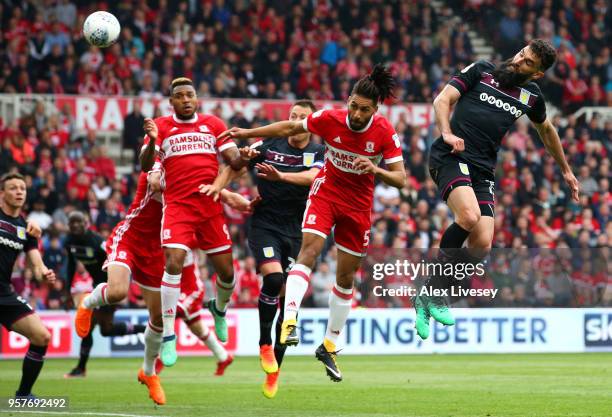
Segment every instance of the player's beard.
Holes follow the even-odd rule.
[[[492,71],[492,75],[494,79],[498,82],[501,88],[510,88],[522,85],[530,78],[530,74],[523,74],[516,71],[512,69],[511,65],[512,63],[512,59],[508,59],[502,63]]]

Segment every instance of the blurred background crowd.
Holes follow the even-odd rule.
[[[167,96],[171,79],[180,75],[194,79],[200,97],[345,100],[353,83],[379,61],[390,66],[398,84],[396,95],[398,102],[430,103],[452,74],[476,59],[468,34],[468,24],[495,47],[494,62],[510,57],[533,37],[549,38],[558,49],[559,60],[541,84],[548,101],[560,110],[552,119],[561,137],[566,155],[583,188],[579,204],[572,202],[556,165],[524,117],[504,140],[498,163],[494,248],[580,248],[584,260],[565,273],[576,292],[542,275],[542,269],[532,265],[532,276],[517,281],[521,262],[492,262],[490,280],[503,291],[501,305],[542,305],[573,306],[612,303],[610,273],[597,262],[588,262],[586,254],[609,246],[612,239],[610,176],[612,122],[597,114],[589,120],[572,114],[583,106],[612,106],[611,11],[606,0],[578,1],[521,0],[501,2],[489,0],[448,1],[439,11],[428,1],[181,1],[128,1],[111,4],[58,0],[0,2],[0,93],[134,95],[144,99]],[[70,303],[66,281],[66,254],[61,245],[67,233],[67,214],[76,208],[89,214],[92,228],[105,237],[124,216],[134,195],[138,166],[131,175],[117,176],[116,165],[94,131],[78,131],[67,107],[50,113],[41,102],[32,112],[11,120],[0,120],[0,173],[17,170],[27,175],[28,195],[26,215],[42,225],[45,262],[62,277],[53,289],[37,284],[20,260],[12,276],[17,291],[39,309],[64,307]],[[375,251],[434,247],[452,219],[427,171],[427,152],[436,134],[435,129],[423,130],[400,118],[395,127],[401,139],[409,181],[401,191],[379,183],[375,190],[371,247]],[[251,307],[257,304],[259,281],[246,244],[248,216],[226,209],[234,243],[238,284],[234,301],[235,307]],[[81,35],[82,22],[89,12],[107,7],[122,23],[120,42],[103,51],[88,45]],[[313,277],[307,304],[323,307],[334,280],[336,251],[331,242]],[[125,117],[124,147],[134,150],[142,137],[142,114],[137,110]],[[368,306],[397,306],[397,300],[373,299],[367,274],[362,274],[360,304]],[[255,197],[254,172],[235,183],[232,188],[250,198]],[[225,123],[245,127],[268,123],[264,114],[249,120],[239,113]],[[200,271],[209,288],[214,273],[200,256]],[[135,308],[143,304],[136,286],[125,303]],[[443,24],[459,7],[467,21]],[[77,272],[86,281],[87,273],[81,268]]]

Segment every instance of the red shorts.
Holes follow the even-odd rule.
[[[183,268],[181,280],[181,292],[179,300],[177,304],[177,317],[182,318],[188,325],[201,319],[203,300],[205,292],[203,284],[199,277],[196,265],[192,264]]]
[[[106,244],[107,258],[103,266],[104,271],[111,265],[119,265],[125,267],[130,271],[132,278],[140,287],[154,291],[159,291],[165,267],[165,260],[162,248],[158,246],[145,244],[147,248],[143,248],[142,245],[127,239],[118,238],[117,236],[111,236]]]
[[[370,211],[359,211],[351,210],[346,206],[340,206],[337,204],[315,196],[310,196],[307,202],[302,225],[302,232],[312,233],[320,236],[326,239],[333,228],[336,245],[340,250],[353,255],[361,257],[365,256],[369,242],[371,223],[371,216]]]
[[[220,203],[212,202],[212,199],[196,195],[178,201],[166,204],[163,210],[161,241],[163,247],[180,248],[187,251],[191,248],[200,248],[207,254],[218,254],[230,252],[232,243]]]

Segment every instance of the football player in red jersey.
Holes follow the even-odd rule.
[[[149,169],[157,155],[161,164],[165,186],[163,194],[163,213],[161,238],[166,261],[161,291],[163,330],[163,338],[160,357],[165,366],[173,366],[177,359],[174,326],[177,304],[180,294],[181,273],[187,252],[193,242],[209,256],[219,278],[216,282],[217,297],[209,302],[208,307],[215,319],[215,331],[220,341],[227,342],[227,325],[225,321],[225,312],[235,284],[230,237],[223,214],[222,206],[216,195],[200,192],[200,187],[214,184],[219,170],[217,155],[221,155],[225,162],[237,173],[249,162],[242,159],[234,142],[227,136],[219,137],[226,127],[222,120],[213,115],[197,114],[198,100],[192,81],[187,78],[178,78],[172,81],[170,103],[175,111],[174,115],[145,120],[146,144],[141,155],[141,164],[144,170]]]
[[[108,273],[108,281],[98,285],[91,294],[87,295],[79,305],[75,319],[75,326],[78,336],[83,337],[89,334],[93,309],[102,306],[119,302],[127,296],[131,277],[141,288],[144,300],[149,312],[149,321],[144,334],[145,351],[143,365],[138,374],[138,381],[147,386],[150,398],[157,404],[165,404],[165,394],[158,376],[155,371],[155,360],[158,356],[162,339],[162,325],[160,289],[164,266],[163,251],[160,244],[160,233],[162,217],[162,208],[160,192],[160,165],[149,172],[140,174],[136,194],[125,219],[114,228],[106,243],[107,258],[103,267]],[[238,194],[223,190],[220,196],[222,200],[234,208],[243,211],[248,211],[252,209],[248,201]],[[193,268],[185,267],[185,286],[197,286]],[[224,359],[221,353],[218,365],[224,368],[232,362],[229,356]],[[196,328],[198,337],[205,335],[205,330]],[[211,338],[209,344],[215,343]]]
[[[302,223],[303,240],[299,255],[287,278],[285,305],[285,316],[281,330],[280,343],[298,344],[296,330],[298,309],[307,290],[310,274],[330,232],[335,225],[334,236],[339,251],[336,284],[330,295],[330,313],[324,342],[316,349],[316,356],[325,366],[328,376],[334,381],[342,381],[342,375],[336,363],[336,342],[346,322],[351,306],[354,276],[366,252],[369,241],[374,184],[374,177],[392,186],[402,188],[406,180],[400,141],[389,121],[377,114],[378,104],[391,96],[394,83],[390,71],[378,64],[371,72],[356,83],[348,100],[348,109],[320,110],[299,121],[284,121],[253,129],[233,128],[223,133],[220,138],[286,137],[311,132],[322,137],[327,148],[325,165],[312,184]],[[377,167],[383,158],[387,169]]]

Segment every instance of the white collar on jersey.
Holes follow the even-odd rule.
[[[187,120],[180,119],[175,115],[177,114],[173,114],[173,120],[177,123],[193,123],[197,122],[198,118],[198,116],[196,112],[192,118]]]
[[[349,129],[354,132],[361,133],[367,131],[373,122],[373,120],[375,116],[374,113],[371,117],[368,123],[364,128],[360,130],[356,130],[352,129],[349,122],[349,117],[347,113],[346,120],[346,124]]]

